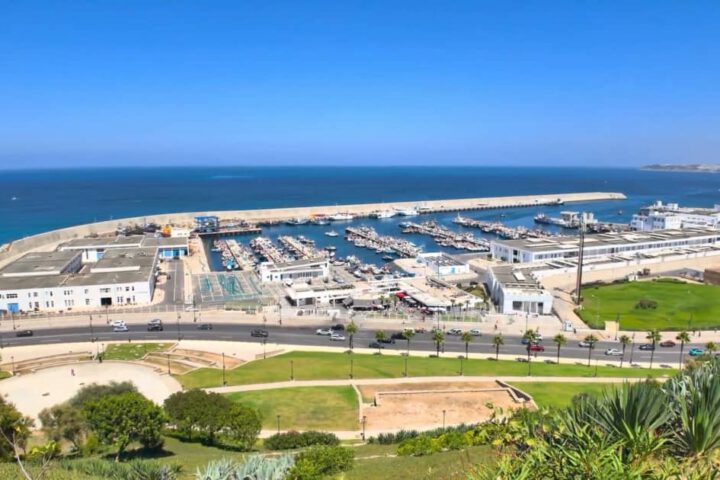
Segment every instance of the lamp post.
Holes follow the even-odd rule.
[[[11,356],[12,372],[13,376],[15,373],[15,367],[14,356]]]
[[[635,334],[634,332],[632,336],[631,351],[630,358],[629,362],[631,366],[632,366],[634,350],[635,340]]]
[[[460,376],[464,376],[464,372],[463,363],[464,357],[461,356],[460,359]]]
[[[408,355],[406,354],[404,358],[404,377],[408,377]]]
[[[262,341],[263,347],[263,359],[266,359],[266,344],[267,340],[264,336]]]
[[[177,331],[177,339],[179,343],[181,341],[180,324],[181,315],[178,311],[176,319]]]
[[[443,419],[442,426],[444,430],[446,426],[446,410],[442,410],[443,415]]]
[[[93,320],[92,315],[89,315],[89,325],[91,340],[91,342],[95,342],[93,326]]]
[[[279,414],[276,416],[277,420],[277,432],[279,435],[280,431],[280,420],[281,416]]]
[[[170,363],[170,354],[168,353],[166,354],[167,362],[167,372],[169,376],[171,374]]]
[[[366,422],[367,418],[368,417],[364,416],[362,418],[362,440],[365,441],[366,437]]]
[[[223,351],[222,356],[222,382],[223,386],[227,385],[226,378],[226,374],[225,355]]]
[[[350,361],[350,375],[349,373],[350,379],[353,379],[353,359],[351,356]]]
[[[294,380],[294,364],[293,360],[290,360],[290,380]]]

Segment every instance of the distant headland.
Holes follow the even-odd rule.
[[[720,164],[652,164],[641,167],[641,170],[662,171],[687,172],[710,173],[720,173]]]

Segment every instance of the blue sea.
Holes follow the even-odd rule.
[[[602,221],[626,221],[641,207],[657,200],[689,206],[710,207],[720,202],[720,175],[699,173],[655,172],[632,169],[519,167],[352,167],[340,168],[318,167],[165,167],[155,168],[39,170],[3,171],[0,193],[0,243],[57,228],[97,221],[170,212],[253,209],[297,206],[425,200],[435,199],[594,191],[624,192],[629,198],[624,201],[593,202],[562,207],[529,208],[465,213],[470,217],[487,220],[501,220],[511,225],[532,225],[532,217],[541,211],[550,215],[567,208],[591,211]],[[276,226],[264,232],[273,238],[284,233],[302,234],[318,240],[319,247],[333,242],[338,248],[338,255],[358,254],[367,260],[377,255],[371,252],[359,252],[340,237],[333,239],[322,235],[329,227],[315,226]],[[399,235],[398,223],[403,219],[397,218],[382,220],[361,220],[356,223],[372,224],[381,233]],[[432,251],[436,249],[431,238],[418,236],[410,239]],[[433,217],[449,226],[457,229],[450,221],[455,214],[445,214]],[[334,227],[340,234],[345,226]]]

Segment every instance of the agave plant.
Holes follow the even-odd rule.
[[[275,457],[256,455],[250,457],[242,463],[236,463],[229,459],[222,459],[208,463],[202,470],[198,469],[196,476],[196,480],[283,480],[290,469],[294,464],[294,456],[289,454],[284,456]]]

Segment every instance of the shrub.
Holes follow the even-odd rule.
[[[395,433],[384,433],[380,434],[376,437],[369,438],[368,442],[372,444],[390,445],[391,444],[399,443],[405,440],[417,437],[420,433],[415,430],[401,430]]]
[[[78,472],[89,476],[111,480],[173,480],[177,478],[182,469],[179,465],[175,464],[164,465],[156,462],[136,460],[126,463],[111,462],[103,459],[88,459],[86,460],[77,460],[61,462],[61,466],[68,471]]]
[[[354,460],[354,452],[350,449],[337,446],[314,446],[300,453],[295,460],[295,464],[288,473],[286,480],[316,480],[328,476],[334,475],[348,470],[352,468]]]
[[[340,444],[337,435],[326,432],[310,431],[304,432],[290,431],[283,433],[276,434],[267,438],[264,443],[265,447],[271,450],[283,450],[294,449],[318,445],[323,445],[334,446]]]
[[[400,456],[421,456],[428,455],[442,451],[442,444],[438,439],[432,438],[428,435],[420,435],[420,436],[404,441],[398,446],[397,453]]]
[[[658,305],[657,301],[650,299],[640,299],[636,304],[634,308],[637,309],[645,310],[652,309],[652,310],[656,309]]]

